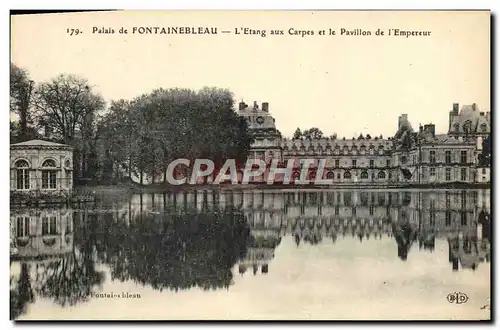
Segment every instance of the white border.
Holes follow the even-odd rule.
[[[352,9],[407,10],[440,9],[490,9],[494,13],[499,14],[499,0],[408,0],[372,1],[368,0],[332,1],[308,0],[301,1],[293,0],[250,0],[230,1],[176,0],[170,1],[166,4],[162,1],[143,0],[139,1],[121,0],[106,1],[100,0],[90,0],[75,2],[60,0],[45,0],[42,6],[37,0],[25,1],[6,0],[1,2],[3,17],[1,35],[2,41],[2,59],[0,68],[4,82],[2,86],[9,86],[9,45],[9,9],[31,9],[35,8],[52,9],[157,9],[207,9],[211,10],[220,9],[230,10],[239,9],[249,10],[256,9],[280,9],[285,10],[314,9],[318,10],[333,9],[341,10]],[[9,143],[8,123],[10,119],[8,111],[1,111],[5,118],[2,123],[6,129],[0,129],[0,141],[4,158],[0,163],[1,169],[1,199],[4,203],[2,209],[4,226],[7,227],[9,222],[8,197],[9,179],[8,175]],[[1,264],[4,268],[0,279],[1,287],[5,291],[0,302],[4,312],[2,328],[13,328],[14,324],[9,321],[9,296],[8,287],[9,265],[9,256],[6,252],[0,254]],[[10,231],[5,227],[1,232],[4,236],[2,241],[6,250]],[[9,95],[6,87],[1,95],[2,104],[7,108]],[[495,155],[499,154],[500,145],[495,137],[494,148]],[[495,44],[498,45],[497,21],[495,28]],[[99,326],[90,323],[89,325],[96,329],[104,328],[103,324]],[[334,324],[335,327],[354,326],[351,324]],[[497,238],[500,225],[496,224],[495,238]],[[498,84],[492,94],[499,95]],[[440,324],[425,324],[426,327],[436,327]],[[494,76],[498,75],[498,66],[495,66]],[[494,113],[495,127],[497,127],[497,117]],[[46,329],[54,326],[51,324],[45,324]],[[497,265],[497,253],[493,262]],[[259,328],[268,326],[256,324]],[[380,324],[379,327],[385,327],[387,324]],[[174,324],[163,324],[162,326],[170,326]],[[416,327],[416,325],[405,325],[409,327]],[[498,179],[495,175],[495,186]],[[117,324],[121,327],[126,324]]]

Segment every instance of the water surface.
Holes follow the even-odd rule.
[[[96,204],[77,208],[11,209],[11,318],[28,319],[290,319],[489,319],[490,269],[490,190],[448,190],[428,191],[406,190],[353,190],[291,191],[267,190],[220,191],[200,190],[174,193],[131,195],[100,195]],[[465,304],[448,303],[447,296],[456,292],[465,293],[469,299]]]

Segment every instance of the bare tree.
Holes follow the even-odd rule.
[[[92,92],[87,80],[83,78],[72,75],[60,75],[48,82],[42,83],[37,87],[34,97],[35,116],[42,125],[49,127],[54,137],[61,140],[67,144],[71,144],[75,138],[76,132],[81,131],[82,135],[88,133],[83,131],[91,129],[92,123],[95,118],[96,112],[104,108],[105,102],[101,96]]]

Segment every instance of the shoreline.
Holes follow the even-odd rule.
[[[237,184],[205,184],[170,186],[162,184],[142,186],[138,184],[115,185],[75,186],[75,196],[71,197],[40,197],[34,198],[31,196],[10,196],[10,206],[30,206],[64,204],[82,204],[91,203],[95,201],[98,195],[107,194],[129,194],[179,192],[203,190],[214,191],[228,191],[261,190],[291,192],[295,191],[350,190],[460,190],[491,189],[491,183],[457,184],[402,184],[384,185],[362,184],[336,185],[291,185],[271,185],[265,184],[249,184],[245,185]]]
[[[432,189],[462,189],[466,190],[471,189],[491,189],[491,183],[456,184],[457,183],[447,184],[385,184],[381,185],[365,184],[327,185],[316,185],[312,184],[308,185],[286,185],[282,184],[278,185],[271,185],[265,184],[249,184],[245,185],[237,184],[202,184],[190,185],[190,184],[175,186],[161,184],[140,186],[139,184],[126,186],[101,185],[97,186],[78,186],[77,189],[84,192],[92,191],[96,193],[126,193],[163,192],[185,191],[196,190],[216,190],[220,191],[239,190],[250,190],[254,189],[263,190],[285,190],[289,191],[298,190],[358,190],[362,189],[375,190],[388,190],[423,189],[427,190]]]

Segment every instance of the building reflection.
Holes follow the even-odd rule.
[[[136,209],[134,214],[146,210],[156,210],[169,209],[170,212],[180,212],[190,205],[196,205],[198,211],[211,210],[226,210],[230,208],[243,212],[250,228],[252,238],[246,255],[238,264],[238,273],[243,274],[248,272],[259,273],[267,273],[276,248],[285,236],[292,237],[298,247],[302,244],[318,244],[326,240],[334,242],[345,237],[353,237],[360,241],[388,237],[397,243],[397,255],[402,260],[408,260],[411,248],[415,247],[423,251],[434,252],[437,239],[447,240],[450,250],[450,260],[453,269],[475,269],[481,261],[489,261],[490,231],[489,219],[490,209],[490,190],[434,190],[430,191],[374,190],[313,190],[309,191],[235,190],[222,191],[196,190],[195,191],[134,196],[128,208]],[[142,210],[136,210],[139,204]]]
[[[73,248],[73,214],[71,210],[67,209],[46,209],[42,210],[25,209],[21,210],[12,210],[10,218],[11,225],[10,248],[11,260],[16,261],[29,261],[57,259],[71,252]]]
[[[403,261],[410,259],[414,253],[433,253],[437,242],[448,245],[450,269],[457,271],[461,269],[475,270],[481,263],[490,261],[491,230],[489,191],[455,190],[412,191],[326,190],[297,191],[261,190],[219,191],[195,190],[171,193],[134,195],[126,200],[103,201],[84,209],[34,209],[12,210],[10,218],[11,240],[11,319],[26,312],[26,307],[38,297],[49,298],[61,306],[72,305],[89,299],[90,292],[105,281],[104,272],[96,269],[98,263],[109,268],[110,280],[131,281],[157,289],[181,290],[197,287],[207,290],[227,288],[232,285],[234,276],[266,274],[272,271],[272,265],[275,254],[284,240],[291,240],[298,250],[307,245],[336,244],[342,240],[351,240],[351,244],[361,244],[367,240],[390,240],[394,242],[394,256]]]
[[[83,243],[88,233],[74,227],[74,211],[66,208],[50,209],[12,209],[10,216],[10,305],[11,319],[15,319],[26,312],[27,306],[35,301],[36,297],[49,298],[61,306],[73,305],[81,301],[88,300],[92,287],[102,283],[104,279],[103,273],[96,270],[91,245]],[[80,238],[75,240],[77,230],[78,230]]]

